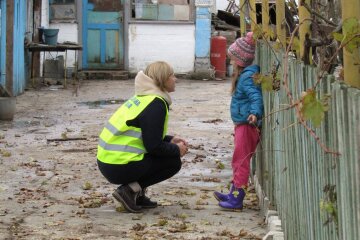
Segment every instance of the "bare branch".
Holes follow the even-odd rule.
[[[328,20],[319,13],[311,9],[308,5],[304,0],[303,0],[300,2],[300,6],[304,6],[308,11],[312,15],[316,16],[321,19],[328,24],[332,26],[337,27],[337,24],[333,23],[332,21]]]
[[[325,68],[326,69],[328,68],[334,59],[338,55],[339,51],[352,41],[355,38],[360,36],[360,34],[356,34],[349,39],[345,42],[341,42],[340,46],[339,46],[334,54],[330,59],[327,64]],[[312,89],[315,90],[316,88],[320,83],[326,71],[324,70],[318,78]]]

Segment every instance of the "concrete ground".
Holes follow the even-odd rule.
[[[225,189],[231,177],[232,132],[233,128],[228,111],[230,98],[229,91],[231,81],[195,81],[183,79],[178,80],[176,92],[172,93],[173,103],[170,108],[169,133],[181,136],[190,142],[189,153],[183,157],[183,166],[180,172],[172,178],[149,188],[148,195],[159,203],[159,207],[136,214],[126,213],[111,195],[116,186],[108,183],[99,172],[96,163],[96,151],[98,135],[106,121],[122,102],[133,94],[133,79],[122,81],[108,81],[104,80],[82,81],[80,86],[69,84],[67,89],[51,86],[35,90],[29,90],[17,98],[15,119],[10,122],[0,121],[0,239],[173,239],[260,239],[266,234],[267,230],[257,205],[257,199],[254,190],[250,188],[245,200],[245,209],[241,212],[227,212],[220,209],[212,194],[212,191]]]

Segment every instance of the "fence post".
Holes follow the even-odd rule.
[[[284,49],[286,46],[286,38],[285,19],[285,1],[283,0],[276,0],[276,27],[277,39],[279,40],[283,47]]]
[[[309,45],[310,44],[309,39],[311,36],[311,31],[310,29],[311,21],[308,20],[312,17],[311,16],[310,12],[302,5],[301,4],[302,1],[300,1],[299,12],[299,20],[300,26],[299,30],[300,42],[300,57],[302,61],[306,64],[310,64],[311,62],[311,49]],[[304,3],[309,7],[311,7],[311,0],[303,0]]]
[[[250,9],[249,14],[251,21],[251,31],[255,31],[257,25],[256,12],[256,1],[254,0],[250,0]]]
[[[268,40],[270,39],[269,22],[269,0],[263,0],[262,3],[262,25],[263,31],[266,37],[266,40]]]
[[[360,52],[359,48],[354,50],[354,52],[352,53],[348,52],[345,47],[343,51],[344,65],[344,79],[346,83],[350,85],[355,87],[360,88],[360,63],[356,64],[356,61],[360,61]],[[343,21],[348,18],[355,17],[359,22],[360,16],[360,2],[357,0],[350,1],[348,0],[342,0],[342,19]]]
[[[240,32],[241,36],[245,36],[246,34],[246,23],[245,19],[246,15],[246,0],[239,0],[239,4],[240,12],[239,10],[240,24]]]

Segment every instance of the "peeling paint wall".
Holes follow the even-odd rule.
[[[59,43],[67,41],[75,42],[79,43],[78,38],[78,28],[77,24],[69,23],[50,23],[49,28],[52,28],[59,29],[58,37],[58,41]],[[67,51],[67,67],[73,67],[75,62],[75,51]],[[64,55],[64,53],[60,53],[57,55]]]
[[[148,64],[154,61],[161,60],[169,62],[173,66],[176,73],[186,73],[194,71],[195,49],[195,24],[149,24],[133,23],[129,25],[128,33],[129,49],[129,72],[136,72],[144,69]]]
[[[41,26],[45,28],[54,28],[59,29],[58,38],[58,42],[60,43],[66,41],[76,42],[79,43],[78,36],[78,24],[76,23],[49,23],[49,1],[47,0],[43,0],[42,3],[42,17],[41,15],[42,22]],[[67,67],[73,67],[75,62],[75,51],[68,51],[67,54]],[[60,56],[65,54],[61,52],[57,54],[53,52],[50,54],[46,53],[46,58],[51,58],[51,56]],[[79,8],[77,11],[80,12]]]

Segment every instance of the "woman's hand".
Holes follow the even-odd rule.
[[[256,124],[257,120],[257,119],[256,115],[252,114],[250,114],[248,118],[247,117],[247,121],[250,123],[248,124]]]
[[[175,136],[171,139],[171,143],[177,144],[181,142],[186,146],[188,146],[188,143],[183,139],[179,137]]]
[[[186,146],[184,142],[180,141],[182,142],[175,143],[178,145],[180,152],[180,157],[184,156],[188,151],[188,147]]]
[[[185,155],[188,151],[188,143],[183,139],[179,137],[175,136],[171,139],[171,141],[170,142],[175,144],[178,145],[178,146],[180,150],[180,155],[181,157]]]

